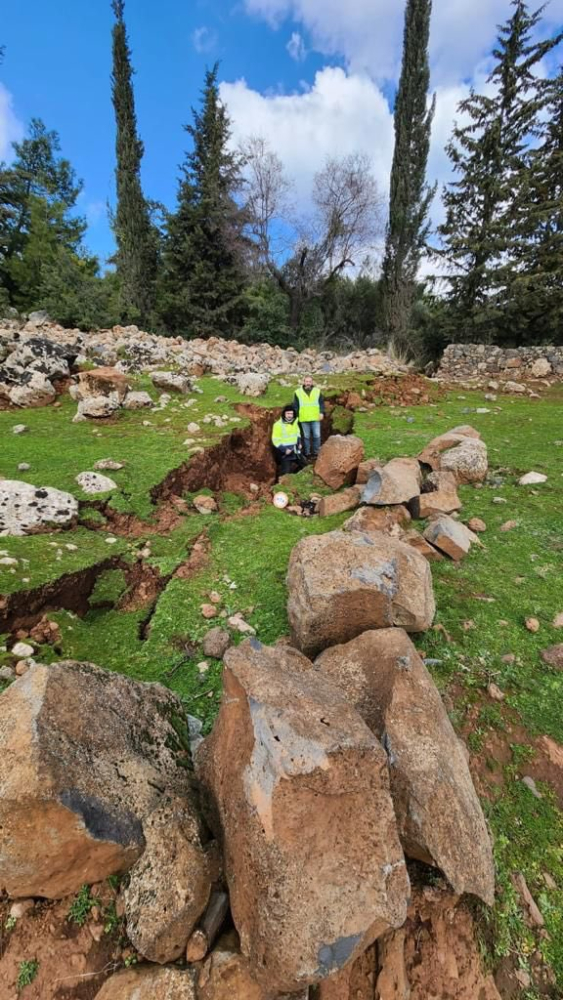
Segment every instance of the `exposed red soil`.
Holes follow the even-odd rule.
[[[84,569],[63,575],[57,579],[32,590],[20,591],[0,597],[0,632],[11,632],[21,629],[31,629],[45,613],[63,608],[78,614],[84,614],[89,608],[88,601],[100,573],[118,566],[120,562],[119,557],[112,557]]]

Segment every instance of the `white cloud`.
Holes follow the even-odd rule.
[[[384,0],[292,0],[244,0],[247,11],[268,21],[272,27],[277,27],[287,18],[307,29],[311,47],[326,55],[343,57],[350,70],[367,72],[374,80],[396,79],[400,65],[404,12],[404,4],[394,0],[393,4]],[[475,66],[490,50],[496,34],[496,26],[506,20],[511,11],[508,0],[436,0],[433,11],[431,37],[431,57],[435,83],[441,85],[471,77]],[[563,0],[552,0],[543,15],[546,30],[559,24],[563,18]]]
[[[203,54],[208,53],[216,47],[218,42],[218,38],[217,34],[206,26],[196,28],[192,35],[192,42],[195,49],[199,54]]]
[[[387,190],[393,147],[393,131],[392,116],[385,97],[374,83],[365,76],[351,75],[339,68],[326,68],[316,74],[313,86],[304,92],[286,95],[274,94],[265,95],[249,88],[245,80],[221,84],[221,96],[227,105],[232,121],[234,142],[252,134],[263,136],[282,160],[289,176],[295,179],[297,198],[301,206],[307,203],[314,174],[323,166],[327,157],[365,151],[371,159],[374,174],[383,192]]]
[[[304,39],[299,32],[293,32],[289,41],[287,44],[286,48],[291,58],[298,62],[304,61],[307,55],[307,51]]]
[[[13,107],[13,98],[10,92],[0,82],[0,160],[7,160],[8,162],[12,159],[13,153],[11,146],[11,142],[18,141],[23,137],[25,131],[23,123],[18,119]]]

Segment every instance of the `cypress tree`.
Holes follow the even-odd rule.
[[[205,336],[214,335],[232,336],[242,325],[244,314],[245,263],[244,214],[234,199],[242,183],[240,158],[229,149],[230,123],[227,111],[220,99],[217,80],[218,68],[217,64],[206,73],[201,110],[192,110],[194,122],[184,127],[192,141],[192,150],[187,153],[180,181],[176,213],[168,217],[164,259],[164,275],[161,309],[162,319],[172,331],[185,335]]]
[[[116,181],[117,205],[113,223],[117,244],[116,264],[120,288],[120,309],[124,321],[147,322],[151,313],[157,264],[157,238],[151,222],[149,208],[142,192],[140,172],[144,148],[138,136],[132,78],[133,72],[124,16],[124,0],[112,0],[112,9],[116,18],[112,33],[113,64],[112,83],[112,96],[116,122]]]
[[[390,184],[390,200],[385,255],[383,267],[383,285],[385,325],[395,344],[402,349],[408,349],[408,331],[410,314],[415,294],[416,278],[421,255],[428,232],[428,212],[436,187],[429,188],[426,182],[426,173],[435,103],[435,97],[428,108],[428,93],[430,76],[428,54],[432,0],[408,0],[406,8],[402,68],[394,112],[395,145]]]
[[[494,86],[491,93],[483,95],[472,92],[459,106],[460,112],[469,117],[469,125],[455,127],[447,151],[457,178],[444,191],[445,221],[439,229],[443,244],[443,254],[450,266],[449,320],[451,330],[459,336],[462,329],[467,339],[488,341],[514,337],[515,332],[508,318],[507,307],[519,276],[523,247],[533,236],[528,208],[533,158],[530,151],[537,139],[537,127],[545,104],[544,85],[537,72],[537,66],[548,52],[559,43],[561,35],[544,41],[532,41],[532,35],[541,19],[542,9],[530,14],[525,0],[512,0],[513,14],[501,28],[493,54],[495,63],[488,82]]]

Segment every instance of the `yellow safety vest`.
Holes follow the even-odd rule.
[[[272,442],[275,447],[295,447],[300,438],[300,430],[297,420],[292,423],[288,423],[281,418],[273,425],[272,436]]]
[[[315,422],[319,421],[321,416],[320,405],[320,389],[316,387],[312,388],[310,395],[307,394],[301,386],[296,391],[296,396],[299,402],[299,420],[301,423],[308,422]]]

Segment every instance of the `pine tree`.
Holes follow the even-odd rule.
[[[186,336],[233,335],[241,326],[244,316],[244,290],[246,283],[244,264],[244,215],[234,199],[241,186],[241,159],[229,149],[230,123],[227,111],[220,99],[217,80],[218,64],[206,74],[201,110],[193,110],[193,123],[184,127],[192,141],[192,149],[186,156],[179,188],[177,211],[168,218],[164,260],[164,276],[161,303],[162,318],[169,329]]]
[[[459,105],[459,111],[470,118],[469,124],[455,127],[447,150],[457,177],[444,191],[445,221],[439,230],[443,243],[443,254],[451,268],[449,301],[451,327],[458,337],[463,329],[468,339],[487,341],[512,336],[506,310],[511,288],[518,276],[517,258],[521,255],[522,240],[526,238],[523,207],[530,184],[530,147],[535,143],[538,120],[545,102],[543,85],[537,69],[544,56],[560,42],[562,35],[543,41],[532,41],[532,35],[540,22],[543,8],[531,14],[525,0],[512,0],[513,14],[501,28],[493,54],[495,64],[488,81],[492,92],[483,95],[473,92]]]
[[[395,145],[390,184],[390,202],[383,273],[384,305],[385,325],[395,344],[402,349],[408,349],[408,331],[410,314],[416,291],[416,278],[422,252],[428,233],[428,212],[436,187],[429,188],[426,182],[426,173],[435,103],[435,97],[428,108],[427,102],[430,76],[428,54],[432,0],[408,0],[406,8],[402,68],[394,112]]]
[[[124,16],[124,0],[112,0],[112,7],[116,20],[112,31],[113,55],[112,96],[116,122],[116,178],[117,206],[113,222],[117,245],[116,263],[120,289],[120,309],[123,320],[146,323],[150,317],[154,296],[157,265],[157,237],[151,222],[149,208],[142,191],[140,171],[144,148],[138,134],[132,78],[133,72]]]

